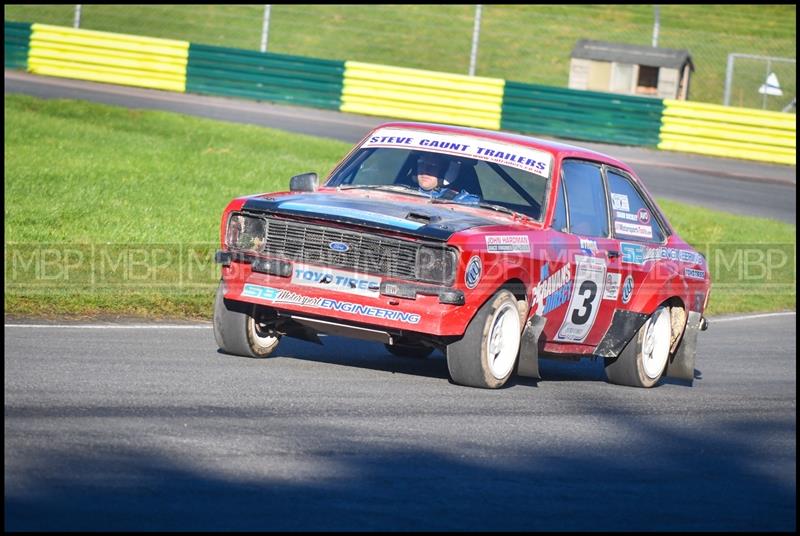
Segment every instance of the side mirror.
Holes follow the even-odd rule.
[[[318,179],[317,174],[313,172],[309,172],[291,177],[290,182],[290,191],[298,191],[313,192],[317,190],[318,184]]]

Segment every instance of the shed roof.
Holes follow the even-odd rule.
[[[601,61],[613,61],[621,63],[644,65],[654,67],[665,67],[679,69],[688,62],[692,71],[694,67],[688,50],[682,49],[673,49],[633,45],[581,39],[577,42],[572,52],[571,58]]]

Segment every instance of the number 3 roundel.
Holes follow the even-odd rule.
[[[606,265],[601,259],[579,255],[575,257],[576,265],[575,283],[566,316],[556,336],[556,340],[571,342],[583,342],[593,326],[602,297],[604,293],[606,277]]]

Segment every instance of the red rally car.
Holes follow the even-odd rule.
[[[650,388],[664,376],[693,380],[697,333],[708,326],[703,316],[711,286],[705,259],[678,236],[630,167],[613,158],[574,146],[507,133],[432,124],[394,122],[375,128],[335,167],[321,188],[314,172],[292,177],[289,191],[236,198],[225,208],[221,224],[221,248],[215,255],[223,270],[214,308],[214,331],[217,344],[226,353],[255,357],[269,357],[283,335],[318,342],[320,332],[383,342],[393,355],[425,358],[436,348],[444,352],[453,383],[484,388],[501,388],[513,373],[539,379],[539,358],[603,357],[610,383]]]

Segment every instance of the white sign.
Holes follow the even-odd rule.
[[[766,83],[761,85],[758,91],[761,94],[777,96],[782,96],[783,93],[780,87],[778,79],[775,73],[770,73],[766,79]]]
[[[550,153],[533,148],[459,134],[444,134],[406,129],[384,128],[373,133],[363,144],[361,148],[385,147],[423,150],[466,157],[509,166],[549,178],[552,158]]]

